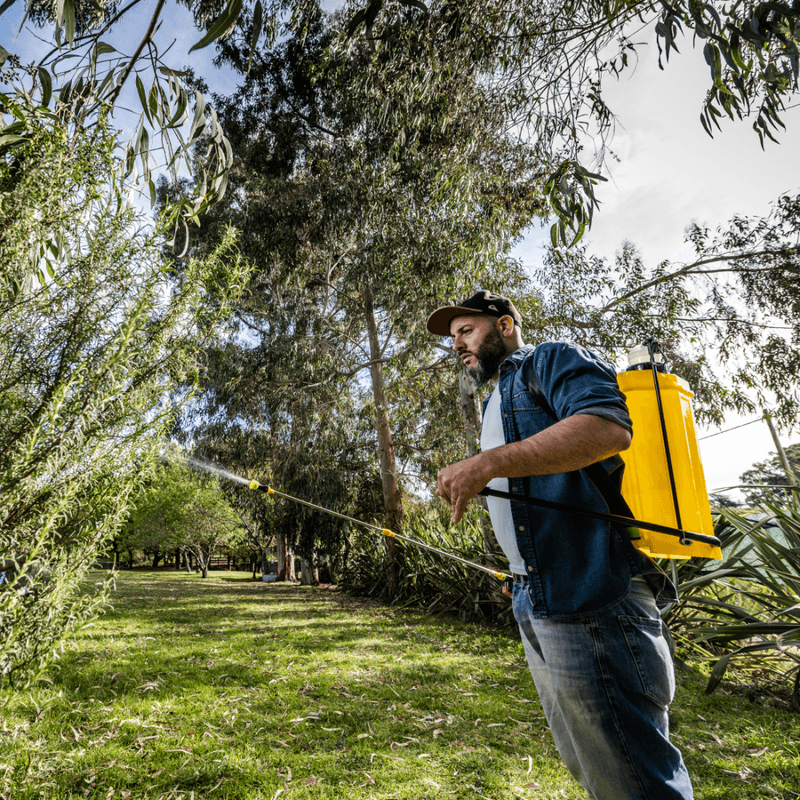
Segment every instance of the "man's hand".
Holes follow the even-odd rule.
[[[436,495],[444,499],[450,504],[452,511],[451,521],[454,525],[461,520],[465,511],[467,503],[483,489],[492,477],[485,467],[485,459],[480,454],[451,465],[440,471],[438,475]]]

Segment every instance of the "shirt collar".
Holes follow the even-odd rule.
[[[504,359],[500,366],[500,373],[513,367],[514,369],[518,368],[527,355],[534,349],[534,345],[526,344],[515,351]]]

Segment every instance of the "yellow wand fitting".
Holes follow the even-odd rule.
[[[397,535],[392,531],[387,529],[382,529],[381,533],[386,536],[392,538],[393,538]]]

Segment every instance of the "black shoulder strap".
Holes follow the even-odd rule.
[[[634,518],[632,511],[622,495],[618,487],[613,483],[605,470],[599,462],[582,469],[590,478],[606,502],[610,512],[619,516]],[[526,359],[523,363],[523,378],[529,391],[539,406],[555,421],[560,420],[549,403],[533,367],[533,359]]]

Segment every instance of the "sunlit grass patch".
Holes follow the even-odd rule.
[[[0,717],[0,794],[9,799],[114,798],[282,798],[580,798],[585,796],[560,763],[539,705],[519,642],[506,631],[388,608],[322,589],[247,581],[245,573],[213,573],[204,581],[191,574],[163,573],[122,573],[111,609],[73,641],[46,683],[26,695],[4,694]],[[740,692],[724,689],[707,698],[702,675],[680,675],[684,682],[673,707],[673,730],[695,780],[697,797],[791,797],[799,766],[795,714]]]

